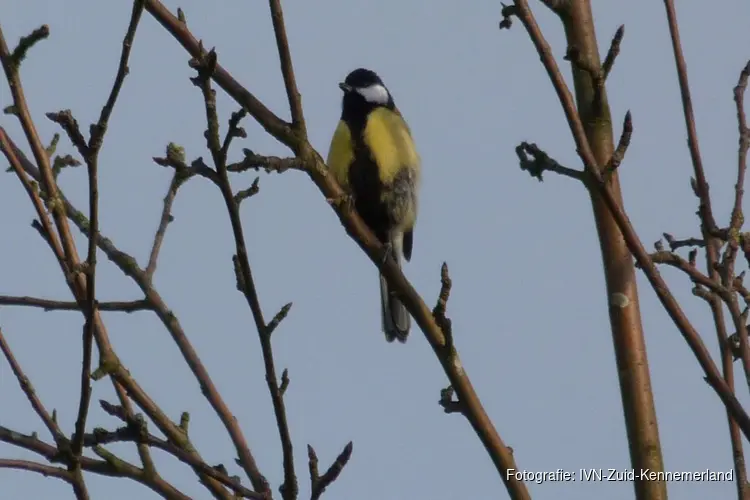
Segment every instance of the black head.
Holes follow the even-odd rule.
[[[339,86],[344,93],[342,108],[342,119],[362,119],[373,109],[377,107],[386,107],[392,110],[395,106],[393,98],[380,77],[373,71],[363,68],[358,68],[350,73]]]

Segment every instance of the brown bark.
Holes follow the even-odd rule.
[[[663,471],[664,468],[640,311],[635,269],[631,254],[616,223],[598,191],[591,188],[590,193],[604,268],[611,326],[632,465],[635,470]],[[564,26],[572,67],[576,103],[591,149],[599,166],[607,165],[614,152],[613,127],[604,85],[597,87],[593,73],[586,68],[600,68],[601,64],[591,8],[589,0],[569,1],[559,13]],[[636,499],[667,499],[666,483],[662,481],[635,479]],[[610,177],[611,191],[619,205],[624,206],[618,177],[615,170]]]

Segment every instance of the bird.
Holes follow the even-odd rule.
[[[421,163],[410,129],[394,101],[393,96],[379,75],[370,69],[359,68],[350,72],[339,86],[343,92],[341,116],[332,138],[327,159],[328,168],[352,202],[359,215],[385,247],[388,255],[392,256],[400,268],[403,260],[411,261],[414,230],[417,218]],[[397,339],[402,343],[406,342],[410,330],[411,318],[403,303],[391,292],[384,276],[380,273],[380,296],[383,333],[389,343]]]

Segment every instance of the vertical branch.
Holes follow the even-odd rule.
[[[95,330],[95,318],[97,313],[96,296],[96,242],[99,230],[98,189],[98,158],[107,129],[108,123],[126,76],[129,72],[128,61],[136,31],[143,9],[141,0],[134,0],[130,22],[125,35],[119,64],[114,83],[97,123],[92,125],[89,142],[85,147],[81,146],[88,172],[89,208],[89,224],[90,230],[88,240],[87,257],[85,265],[86,285],[85,324],[83,330],[83,355],[81,375],[81,394],[72,445],[73,454],[80,457],[83,447],[83,440],[92,390],[90,377],[92,360],[93,341]]]
[[[263,316],[249,261],[239,209],[240,203],[234,196],[228,174],[226,158],[227,148],[223,147],[219,138],[219,129],[215,98],[215,92],[211,87],[211,76],[217,67],[216,53],[212,51],[198,61],[198,77],[193,80],[203,93],[207,122],[206,139],[218,176],[217,184],[225,200],[235,241],[236,254],[235,265],[238,287],[245,297],[252,314],[259,337],[266,375],[266,380],[271,397],[282,447],[284,474],[284,481],[280,488],[284,500],[295,500],[298,494],[298,484],[294,465],[293,446],[287,419],[285,405],[276,370],[271,341],[272,328],[266,322]],[[235,133],[232,128],[237,126],[232,123],[227,137]]]
[[[617,171],[612,169],[607,176],[608,200],[595,188],[589,189],[603,261],[607,295],[609,299],[609,314],[632,466],[636,470],[663,471],[663,462],[640,311],[635,269],[630,251],[608,206],[609,201],[622,209],[623,203]],[[590,2],[586,0],[563,2],[555,10],[563,24],[568,45],[567,56],[571,60],[578,120],[573,121],[568,117],[575,136],[580,133],[578,122],[583,129],[582,137],[575,137],[580,152],[584,152],[580,145],[583,141],[590,146],[591,157],[584,160],[588,173],[599,175],[615,153],[611,115],[603,82],[603,76],[612,66],[602,71]],[[635,480],[634,485],[638,499],[665,499],[667,494],[665,481]],[[534,39],[538,50],[546,45],[525,0],[517,0],[515,4],[521,20]],[[552,56],[545,54],[545,65],[550,73]],[[559,95],[563,92],[564,81],[556,86]],[[612,41],[619,46],[619,36]],[[570,114],[576,115],[575,109],[571,109]],[[611,49],[613,55],[617,49]]]
[[[738,155],[737,176],[734,205],[730,219],[729,246],[737,243],[737,237],[744,221],[742,206],[745,176],[747,165],[747,153],[750,146],[750,130],[748,129],[744,107],[744,97],[750,75],[750,61],[741,72],[736,86],[734,90],[734,98],[736,106],[739,136],[738,141]],[[747,500],[750,496],[750,488],[748,484],[746,466],[741,436],[737,423],[728,412],[727,414],[733,459],[737,476],[735,481],[738,492],[738,500]],[[733,356],[727,340],[727,333],[723,318],[723,310],[719,299],[713,294],[711,304],[714,314],[722,360],[722,366],[725,380],[732,390],[734,390]],[[734,283],[734,266],[736,255],[736,248],[733,252],[729,252],[728,260],[725,264],[728,276],[732,278],[732,287]],[[737,334],[741,341],[742,333],[737,329]],[[728,291],[733,294],[733,290]]]

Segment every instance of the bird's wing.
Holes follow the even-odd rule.
[[[327,161],[327,165],[330,170],[341,187],[346,190],[349,190],[348,171],[354,157],[351,133],[345,122],[339,121],[338,125],[333,135],[329,150]]]

